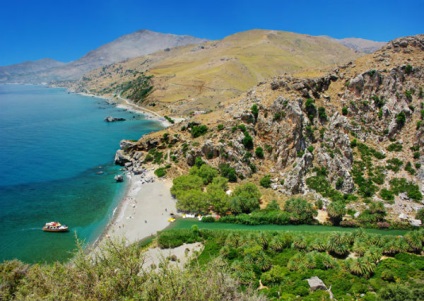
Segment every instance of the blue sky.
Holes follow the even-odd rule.
[[[386,41],[402,36],[424,33],[424,0],[323,0],[253,0],[214,0],[190,0],[186,1],[171,0],[84,0],[0,0],[0,65],[7,65],[29,60],[35,60],[47,57],[66,62],[78,59],[86,53],[125,34],[144,29],[166,33],[183,34],[210,39],[219,39],[237,32],[258,28],[288,31],[313,35],[328,35],[336,38],[357,37],[379,41]]]

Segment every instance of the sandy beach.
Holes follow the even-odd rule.
[[[172,184],[171,180],[163,179],[158,179],[153,173],[153,171],[146,171],[145,175],[128,175],[126,179],[129,183],[125,197],[121,201],[113,216],[112,220],[107,227],[104,232],[95,245],[99,245],[106,239],[119,239],[124,238],[130,244],[152,235],[156,234],[157,231],[162,230],[169,225],[170,213],[176,213],[175,200],[171,195],[170,190]],[[150,179],[155,179],[151,182],[145,182]]]

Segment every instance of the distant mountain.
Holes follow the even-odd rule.
[[[118,90],[120,84],[134,79],[133,72],[146,72],[153,77],[155,89],[149,100],[156,103],[155,109],[168,108],[169,103],[173,103],[173,109],[182,113],[187,113],[191,111],[214,109],[219,102],[240,94],[259,82],[280,74],[300,72],[307,70],[339,65],[358,58],[360,54],[336,42],[326,38],[273,30],[252,30],[244,32],[236,33],[221,40],[207,42],[194,46],[179,47],[170,51],[163,51],[94,70],[84,76],[76,90],[109,95],[113,95]]]
[[[62,67],[66,64],[52,59],[46,58],[35,61],[29,61],[17,64],[6,66],[0,66],[0,82],[11,81],[15,78],[20,78],[18,77],[29,75],[27,74],[32,74],[54,68]]]
[[[91,70],[107,65],[162,50],[190,44],[195,44],[207,41],[206,40],[188,36],[158,33],[147,30],[143,30],[125,35],[88,53],[81,58],[70,63],[58,66],[54,66],[47,64],[37,70],[28,70],[28,72],[15,72],[16,65],[3,67],[7,69],[10,75],[6,78],[0,78],[0,82],[16,82],[35,83],[57,81],[70,81],[79,79],[85,73]]]
[[[380,42],[358,38],[351,38],[337,39],[327,36],[323,36],[325,37],[332,40],[337,42],[345,46],[358,52],[369,54],[374,52],[380,49],[385,45],[388,43],[386,42]]]

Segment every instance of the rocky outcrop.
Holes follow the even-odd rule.
[[[104,120],[107,122],[115,122],[120,121],[124,121],[127,119],[118,117],[107,116]]]

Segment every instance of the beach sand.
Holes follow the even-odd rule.
[[[170,213],[176,213],[176,200],[171,196],[170,189],[172,185],[171,180],[163,179],[158,179],[153,173],[153,171],[147,171],[144,176],[136,175],[129,175],[126,180],[130,182],[127,189],[126,195],[120,203],[111,221],[107,227],[103,235],[95,245],[97,246],[102,243],[105,239],[120,239],[124,238],[128,244],[136,242],[154,234],[158,231],[162,230],[170,224],[168,220],[170,217]],[[148,179],[153,177],[155,182],[142,183],[142,179]]]

